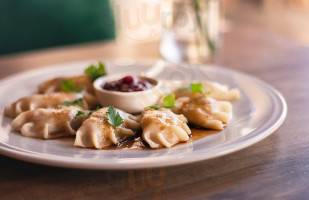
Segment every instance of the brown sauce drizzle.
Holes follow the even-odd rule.
[[[193,142],[195,141],[211,135],[216,134],[221,131],[210,130],[202,129],[193,128],[189,128],[191,129],[191,136],[189,140],[187,141],[188,143]]]
[[[117,145],[113,145],[106,148],[101,149],[103,150],[117,150],[121,149],[138,150],[152,150],[148,144],[142,139],[142,135],[139,132],[136,136],[132,137],[130,137],[126,139]],[[175,146],[184,144],[196,141],[197,140],[201,139],[210,135],[218,133],[219,131],[210,130],[197,128],[198,127],[191,127],[190,125],[191,133],[189,140],[186,142],[179,143],[175,145]],[[75,137],[65,137],[61,138],[55,139],[62,142],[70,142],[74,143]]]

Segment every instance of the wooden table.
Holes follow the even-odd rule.
[[[237,26],[225,35],[225,47],[218,63],[235,70],[240,70],[264,80],[279,89],[286,98],[288,105],[288,116],[283,125],[269,137],[250,147],[235,153],[218,158],[202,162],[180,166],[149,170],[125,171],[92,171],[58,168],[38,165],[24,162],[0,156],[0,199],[7,199],[148,199],[309,199],[309,124],[309,88],[309,48],[283,38],[265,33],[248,26]],[[41,51],[10,56],[0,57],[0,78],[8,75],[44,65],[102,57],[109,58],[117,58],[124,52],[113,43],[98,43]],[[137,45],[129,51],[132,58],[155,59],[159,57],[157,43]]]

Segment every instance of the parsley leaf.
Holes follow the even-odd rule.
[[[94,112],[99,110],[101,108],[98,106],[94,109],[96,110],[92,110],[88,112],[78,111],[76,115],[76,117],[81,115],[85,115],[89,116]]]
[[[67,101],[57,104],[57,105],[72,106],[78,106],[82,107],[83,105],[83,99],[81,98],[79,99],[78,99],[74,101],[70,102],[71,101]]]
[[[191,92],[194,93],[199,93],[203,95],[204,95],[204,87],[203,83],[192,83],[190,84]]]
[[[203,83],[191,83],[189,86],[185,87],[181,87],[178,89],[183,90],[189,90],[193,93],[199,93],[203,95],[205,94],[204,91],[204,87]],[[211,94],[211,91],[207,91],[206,93],[207,95]]]
[[[107,73],[105,67],[105,65],[101,62],[99,62],[97,67],[94,65],[92,65],[85,69],[85,71],[84,71],[92,80],[93,81],[102,76],[105,76]]]
[[[95,111],[91,111],[87,113],[88,112],[78,111],[76,115],[76,118],[78,116],[85,115],[89,116]]]
[[[163,100],[163,107],[168,108],[174,108],[175,106],[175,96],[174,94],[170,94],[166,96],[165,96]]]
[[[152,105],[150,106],[145,107],[145,109],[152,109],[157,110],[163,106],[157,105]]]
[[[146,109],[153,109],[158,110],[160,108],[176,108],[175,101],[175,96],[174,94],[170,94],[166,96],[165,96],[163,100],[163,105],[159,106],[161,105],[152,105],[145,108]]]
[[[108,119],[108,123],[114,127],[116,128],[118,126],[124,123],[124,122],[120,115],[113,106],[109,106],[108,111],[106,113]]]
[[[86,114],[84,112],[79,110],[76,115],[76,117],[82,115]]]
[[[67,92],[81,92],[83,89],[83,87],[77,87],[76,89],[75,85],[75,81],[71,79],[69,80],[63,80],[62,83],[62,88],[61,86],[62,91]]]

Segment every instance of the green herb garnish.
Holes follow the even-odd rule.
[[[166,96],[165,96],[163,100],[163,107],[168,108],[174,108],[175,106],[175,96],[174,94],[170,94]]]
[[[113,106],[109,106],[108,111],[106,113],[108,119],[108,123],[114,127],[116,128],[118,126],[124,123],[123,119],[122,118],[115,108]]]
[[[57,104],[57,105],[72,106],[78,106],[82,107],[83,105],[83,99],[81,98],[79,99],[78,99],[74,101],[70,102],[71,101],[67,101]]]
[[[84,71],[92,80],[93,81],[102,76],[105,76],[107,73],[105,67],[105,65],[101,62],[99,62],[97,67],[94,65],[92,65],[85,69],[85,71]]]
[[[90,115],[94,112],[92,111],[91,111],[87,113],[88,112],[78,111],[76,115],[76,117],[83,115],[91,116]]]
[[[86,114],[84,112],[79,110],[76,115],[76,117],[82,115]]]
[[[146,109],[153,109],[158,110],[160,108],[173,108],[177,107],[175,105],[175,96],[174,94],[170,94],[166,96],[165,96],[163,100],[163,105],[152,105],[145,108]]]
[[[99,110],[101,108],[98,106],[94,109],[96,110],[92,110],[88,112],[78,111],[76,115],[76,117],[81,115],[85,115],[89,116],[94,112]]]
[[[157,105],[152,105],[150,106],[145,107],[145,109],[152,109],[157,110],[163,106]]]
[[[204,87],[203,83],[192,83],[187,87],[182,87],[178,89],[183,90],[189,90],[193,93],[201,93],[199,94],[205,95],[204,91]],[[211,94],[211,91],[207,91],[206,93],[207,95]]]
[[[75,87],[75,81],[71,79],[69,80],[63,80],[62,83],[62,88],[61,86],[62,91],[67,92],[81,92],[83,89],[83,87]]]
[[[192,83],[190,84],[191,92],[194,93],[199,93],[203,95],[204,95],[204,87],[203,83]]]

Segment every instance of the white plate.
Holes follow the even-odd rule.
[[[263,139],[275,131],[282,123],[286,117],[287,109],[286,102],[280,93],[275,89],[262,81],[251,76],[224,68],[215,66],[207,66],[193,67],[183,65],[179,66],[168,66],[158,77],[162,79],[173,80],[213,80],[230,86],[239,88],[241,92],[241,99],[233,103],[234,113],[233,119],[229,126],[223,131],[217,134],[211,135],[190,143],[181,144],[169,149],[147,150],[98,150],[78,148],[73,146],[73,142],[67,142],[60,140],[43,140],[25,137],[16,132],[12,131],[10,125],[11,119],[3,116],[3,112],[0,113],[0,153],[13,158],[36,163],[55,166],[90,169],[126,169],[169,166],[182,164],[204,160],[228,154],[249,146]],[[28,95],[36,91],[36,86],[41,82],[50,78],[58,76],[80,74],[86,66],[94,62],[85,62],[71,63],[45,68],[16,75],[0,81],[0,109],[3,111],[4,106],[9,104],[21,97]],[[111,61],[107,63],[109,74],[122,73],[124,72],[133,73],[145,71],[154,63],[149,62],[137,63],[130,65],[121,65]]]

